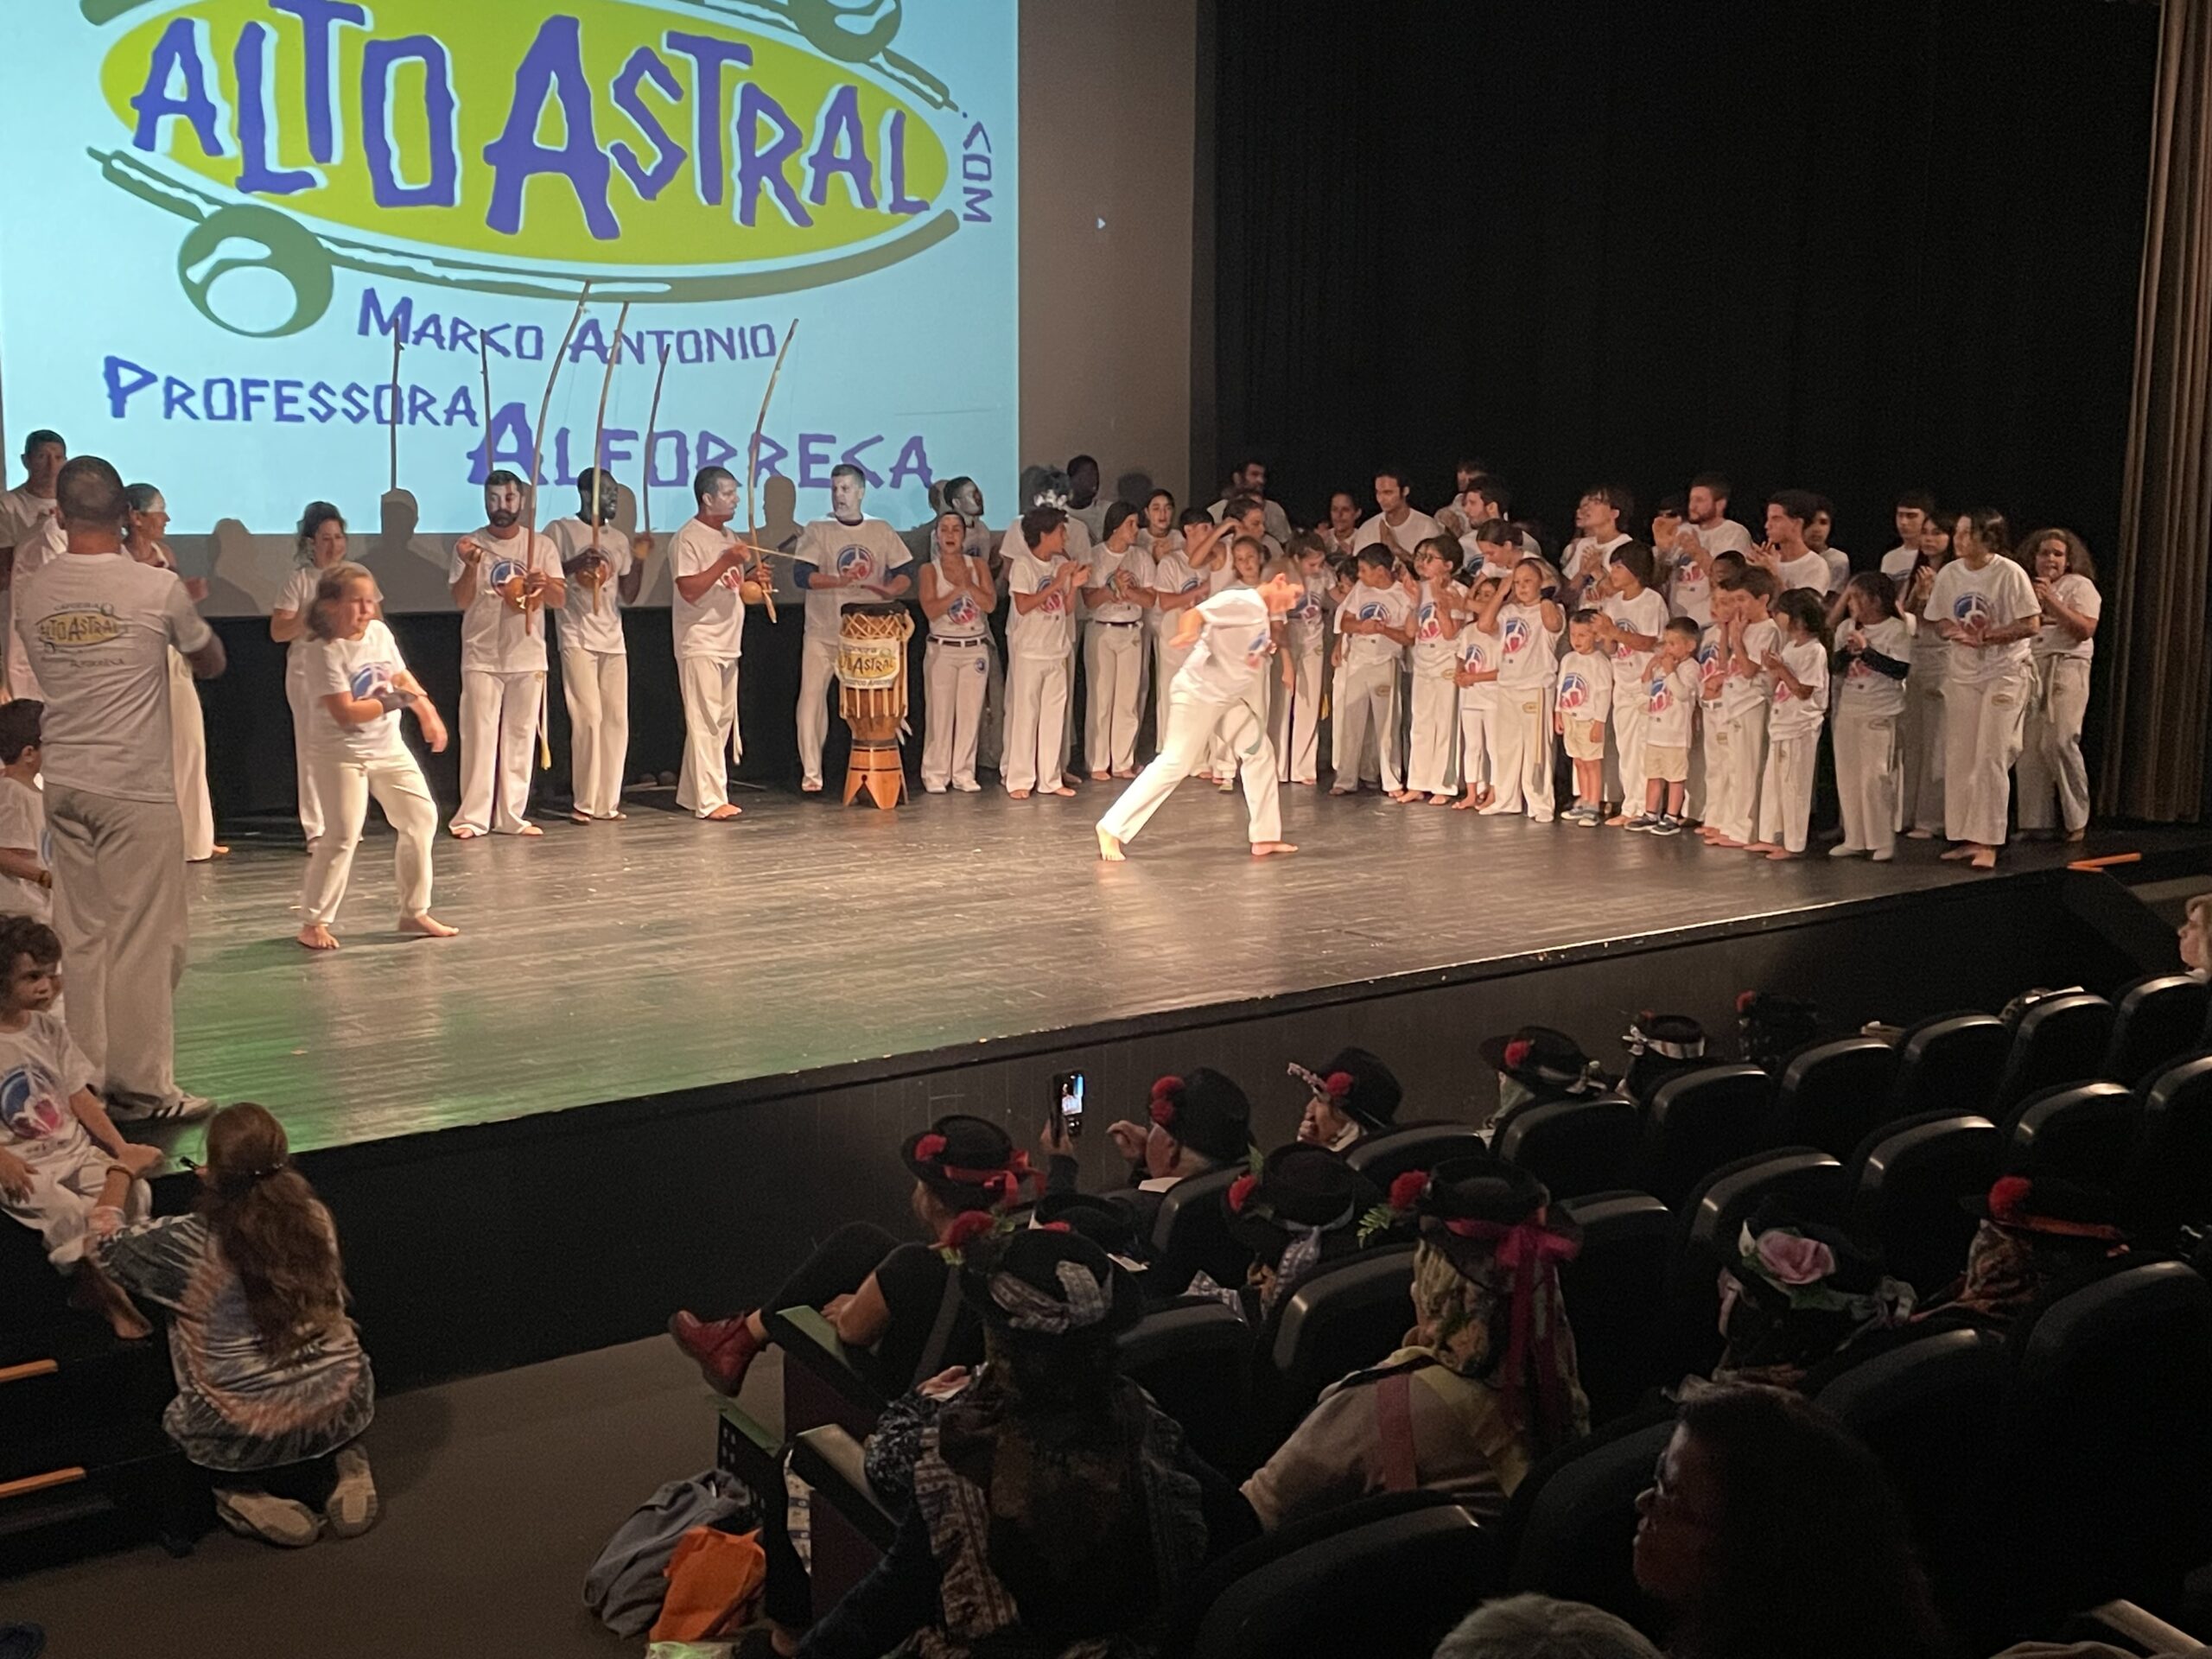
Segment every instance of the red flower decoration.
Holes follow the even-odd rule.
[[[1736,1010],[1739,1015],[1747,1014],[1756,1002],[1758,994],[1755,991],[1746,991],[1740,994],[1736,1001]]]
[[[2028,1198],[2031,1190],[2031,1183],[2026,1178],[2010,1176],[1998,1179],[1988,1193],[1988,1207],[1993,1219],[2004,1223],[2015,1222],[2022,1205]]]
[[[1061,1233],[1068,1233],[1072,1231],[1071,1224],[1064,1220],[1057,1220],[1039,1224],[1037,1230]]]
[[[1355,1081],[1350,1074],[1342,1071],[1330,1073],[1325,1081],[1325,1086],[1331,1098],[1335,1101],[1340,1101],[1349,1096],[1355,1085]]]
[[[1228,1189],[1227,1198],[1229,1207],[1233,1214],[1242,1214],[1252,1193],[1258,1185],[1258,1177],[1249,1173],[1237,1178]]]
[[[1017,1179],[1007,1170],[993,1171],[982,1184],[982,1188],[1001,1207],[1008,1205],[1018,1197],[1019,1189]]]
[[[1389,1207],[1396,1211],[1410,1211],[1415,1207],[1426,1191],[1429,1178],[1427,1172],[1418,1170],[1403,1171],[1393,1179],[1389,1191]]]
[[[969,1211],[956,1216],[947,1228],[941,1242],[942,1248],[957,1253],[975,1239],[991,1232],[997,1224],[993,1217],[982,1211]]]
[[[1184,1090],[1184,1082],[1179,1077],[1167,1076],[1156,1080],[1152,1086],[1148,1113],[1152,1122],[1164,1128],[1172,1126],[1176,1119],[1178,1104]]]
[[[918,1160],[927,1162],[941,1159],[946,1150],[947,1143],[945,1137],[940,1134],[931,1133],[922,1135],[915,1143],[914,1156]]]
[[[1507,1044],[1503,1051],[1503,1056],[1508,1070],[1516,1070],[1526,1063],[1533,1049],[1532,1040],[1526,1039],[1515,1039]]]

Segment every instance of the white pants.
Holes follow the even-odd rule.
[[[31,1191],[20,1199],[0,1192],[0,1212],[39,1233],[49,1261],[57,1269],[70,1270],[82,1259],[91,1216],[115,1162],[104,1152],[88,1141],[73,1155],[48,1156],[31,1162]],[[129,1182],[123,1207],[126,1222],[143,1219],[150,1211],[150,1187],[143,1179]]]
[[[308,746],[315,702],[308,690],[303,671],[296,672],[288,662],[286,693],[292,716],[295,741],[296,786],[299,819],[305,838],[311,843],[324,832],[324,813],[309,772]]]
[[[1491,713],[1490,730],[1493,799],[1482,811],[1492,815],[1523,812],[1537,822],[1550,823],[1554,816],[1553,688],[1548,684],[1535,686],[1499,686]]]
[[[452,823],[456,830],[515,834],[523,830],[531,785],[538,714],[543,690],[543,673],[500,673],[464,669],[460,708],[462,800]]]
[[[1624,811],[1632,817],[1640,814],[1648,796],[1643,756],[1649,719],[1646,687],[1640,683],[1625,683],[1616,678],[1611,715]]]
[[[1942,681],[1924,673],[1908,677],[1906,704],[1902,723],[1903,789],[1901,827],[1922,830],[1931,836],[1942,833],[1945,827],[1945,708]]]
[[[2062,826],[2069,833],[2085,827],[2089,817],[2088,782],[2079,742],[2089,695],[2090,663],[2087,660],[2051,655],[2037,664],[2037,683],[2027,711],[2024,740],[2016,770],[2018,822],[2022,830],[2053,828],[2051,809],[2055,792]]]
[[[836,693],[836,666],[842,643],[836,634],[820,638],[810,632],[804,639],[796,723],[803,783],[818,787],[822,783],[823,753],[829,727],[829,699]]]
[[[741,759],[741,739],[737,724],[740,659],[689,655],[678,660],[679,687],[685,718],[685,741],[677,796],[677,804],[702,818],[727,803],[728,765]]]
[[[1402,787],[1398,745],[1399,668],[1394,660],[1382,663],[1345,664],[1335,709],[1334,753],[1335,787],[1347,790],[1378,773],[1383,788],[1395,792]]]
[[[1699,736],[1691,749],[1685,798],[1685,817],[1701,824],[1709,822],[1710,780],[1717,765],[1715,737],[1719,721],[1717,703],[1699,703]]]
[[[570,648],[564,641],[561,653],[565,703],[569,715],[573,806],[575,810],[597,818],[611,818],[620,814],[629,735],[627,655]]]
[[[1137,730],[1141,717],[1141,673],[1145,646],[1143,623],[1121,625],[1094,621],[1084,626],[1084,660],[1087,691],[1084,754],[1087,768],[1093,772],[1129,772],[1135,768]]]
[[[1945,822],[1949,840],[1999,847],[2006,841],[2011,768],[2021,753],[2025,711],[2034,682],[2028,669],[2018,668],[1979,683],[1950,679],[1945,689]]]
[[[1289,651],[1294,683],[1284,685],[1279,670],[1269,677],[1269,737],[1277,759],[1279,781],[1313,784],[1318,780],[1319,739],[1325,654],[1318,642],[1308,649]]]
[[[1802,853],[1806,848],[1819,734],[1817,728],[1797,734],[1770,737],[1759,790],[1758,841],[1777,844],[1791,853]]]
[[[1495,765],[1492,755],[1491,731],[1497,699],[1494,683],[1483,686],[1457,689],[1459,692],[1459,731],[1460,776],[1470,795],[1486,785],[1494,786]]]
[[[1170,643],[1181,612],[1166,613],[1166,620],[1154,633],[1154,670],[1155,707],[1155,741],[1163,752],[1166,747],[1169,710],[1169,695],[1173,681],[1189,654],[1188,650],[1175,650]]]
[[[130,801],[49,783],[45,794],[47,822],[53,847],[54,925],[62,944],[69,984],[67,1014],[68,1030],[98,1077],[115,1090],[156,1102],[175,1100],[173,995],[186,965],[189,935],[181,823],[174,801]]]
[[[303,923],[334,924],[345,896],[372,794],[397,836],[395,874],[399,917],[410,919],[429,912],[431,889],[431,849],[438,810],[414,756],[404,751],[372,760],[321,756],[312,759],[319,794],[330,817],[325,833],[311,849],[301,905]]]
[[[995,643],[985,651],[986,668],[984,702],[978,726],[976,764],[998,770],[1002,763],[1005,717],[1005,669]]]
[[[921,774],[925,790],[938,793],[954,783],[964,789],[975,788],[981,721],[995,647],[988,634],[969,644],[951,644],[931,638],[925,649],[925,709]]]
[[[1014,656],[1008,664],[1007,688],[1007,706],[1001,770],[1003,784],[1009,791],[1059,788],[1058,741],[1065,725],[1069,690],[1066,657],[1057,654],[1049,657]]]
[[[1836,778],[1844,827],[1844,848],[1891,855],[1896,842],[1901,767],[1900,715],[1864,715],[1840,709],[1833,727]]]
[[[184,856],[188,861],[200,861],[213,856],[215,826],[207,777],[204,715],[189,666],[181,656],[172,650],[169,696],[173,769],[182,831]]]
[[[1248,810],[1249,842],[1255,844],[1281,841],[1281,831],[1275,760],[1262,721],[1250,704],[1242,700],[1226,704],[1205,702],[1180,686],[1170,689],[1167,732],[1159,753],[1098,822],[1099,830],[1122,842],[1134,838],[1179,783],[1200,763],[1217,738],[1225,738],[1236,763]]]
[[[1707,824],[1726,839],[1748,844],[1758,837],[1760,786],[1766,759],[1768,706],[1763,702],[1732,718],[1722,717],[1713,721],[1715,767],[1709,772]]]
[[[1458,688],[1447,673],[1418,670],[1413,677],[1410,699],[1411,713],[1407,771],[1407,787],[1423,795],[1453,793],[1457,787],[1457,754],[1459,747]]]
[[[1049,785],[1058,788],[1065,775],[1070,771],[1072,753],[1074,694],[1082,646],[1078,628],[1077,637],[1071,639],[1065,663],[1065,679],[1068,689],[1058,726],[1058,739]]]

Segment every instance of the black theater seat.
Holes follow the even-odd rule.
[[[1815,1147],[1796,1147],[1751,1154],[1716,1169],[1694,1189],[1676,1222],[1676,1233],[1667,1271],[1667,1347],[1675,1374],[1709,1375],[1724,1344],[1718,1328],[1719,1268],[1735,1262],[1745,1223],[1770,1198],[1786,1205],[1799,1222],[1840,1222],[1847,1202],[1846,1168],[1838,1160]]]
[[[1240,1473],[1249,1466],[1252,1330],[1237,1312],[1213,1299],[1192,1298],[1181,1304],[1154,1309],[1118,1339],[1124,1372],[1148,1391],[1161,1410],[1181,1424],[1189,1444],[1208,1464],[1227,1473]]]
[[[1821,1148],[1839,1159],[1847,1159],[1867,1134],[1887,1119],[1900,1058],[1893,1045],[1873,1037],[1856,1036],[1815,1046],[1796,1054],[1786,1067],[1778,1084],[1774,1109],[1764,1137],[1774,1146],[1808,1146]]]
[[[1581,1230],[1581,1247],[1574,1259],[1560,1266],[1561,1294],[1574,1335],[1580,1382],[1590,1405],[1592,1427],[1604,1427],[1634,1408],[1649,1390],[1672,1380],[1663,1344],[1666,1271],[1674,1229],[1671,1213],[1659,1200],[1642,1192],[1618,1192],[1587,1195],[1559,1204],[1558,1214]]]
[[[1935,1111],[1959,1112],[1981,1111],[1991,1093],[2012,1044],[2012,1034],[1999,1020],[1985,1014],[1969,1011],[1934,1017],[1907,1028],[1897,1041],[1898,1067],[1889,1116],[1895,1120]]]
[[[1772,1097],[1772,1080],[1762,1068],[1742,1065],[1716,1065],[1679,1074],[1658,1087],[1645,1114],[1638,1160],[1638,1179],[1630,1183],[1677,1207],[1695,1185],[1715,1168],[1758,1148]]]
[[[1532,1174],[1543,1184],[1554,1201],[1638,1185],[1637,1155],[1644,1126],[1637,1106],[1623,1098],[1549,1101],[1526,1104],[1514,1111],[1497,1132],[1492,1148],[1498,1156]]]
[[[1856,1152],[1847,1168],[1851,1192],[1849,1224],[1854,1236],[1878,1248],[1887,1272],[1910,1283],[1923,1299],[1961,1274],[1975,1224],[1961,1202],[1986,1193],[1995,1176],[1999,1139],[1996,1125],[1978,1114],[1933,1112],[1897,1121],[1875,1130]]]
[[[1229,1187],[1247,1171],[1238,1165],[1180,1180],[1165,1194],[1154,1221],[1151,1243],[1154,1266],[1149,1276],[1157,1279],[1162,1294],[1180,1294],[1196,1272],[1204,1271],[1222,1286],[1234,1287],[1243,1283],[1250,1251],[1236,1243],[1228,1230],[1224,1202]]]
[[[2140,1122],[2123,1184],[2133,1211],[2149,1241],[2162,1248],[2183,1247],[2182,1229],[2212,1223],[2212,1054],[2183,1060],[2153,1080],[2144,1095]]]
[[[1662,1402],[1551,1454],[1532,1468],[1511,1497],[1503,1523],[1506,1591],[1536,1592],[1603,1607],[1648,1630],[1654,1627],[1656,1612],[1637,1587],[1630,1569],[1637,1495],[1651,1485],[1658,1460],[1674,1432],[1675,1408]]]
[[[1986,1109],[2000,1116],[2042,1090],[2093,1080],[2100,1075],[2113,1031],[2114,1009],[2105,999],[2084,991],[2048,996],[2033,1002],[2021,1014],[2005,1059]]]
[[[2132,1085],[2146,1085],[2154,1074],[2198,1048],[2208,1015],[2212,1014],[2212,995],[2206,984],[2189,974],[2157,976],[2139,980],[2120,990],[2115,1000],[2115,1018],[2111,1040],[2098,1076]]]
[[[791,1469],[814,1489],[810,1505],[812,1561],[809,1577],[813,1606],[817,1617],[826,1614],[845,1593],[861,1580],[890,1547],[899,1519],[875,1494],[865,1475],[863,1442],[836,1425],[823,1425],[796,1436],[791,1446]]]
[[[2116,1192],[2141,1120],[2139,1103],[2132,1090],[2116,1082],[2097,1082],[2047,1090],[2022,1103],[2000,1126],[2004,1141],[1999,1159],[2003,1173],[2033,1177],[2056,1177]]]
[[[1345,1154],[1345,1161],[1384,1192],[1396,1175],[1409,1170],[1431,1170],[1445,1160],[1486,1150],[1482,1135],[1465,1123],[1430,1123],[1404,1126],[1361,1140]]]
[[[1368,1250],[1325,1267],[1302,1281],[1278,1313],[1268,1363],[1262,1417],[1262,1454],[1298,1424],[1323,1389],[1346,1375],[1375,1364],[1401,1346],[1413,1322],[1411,1287],[1414,1246],[1407,1243]]]

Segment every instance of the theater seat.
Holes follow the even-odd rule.
[[[1560,1266],[1560,1291],[1575,1340],[1580,1382],[1590,1403],[1592,1427],[1609,1425],[1638,1404],[1648,1391],[1670,1380],[1663,1344],[1666,1270],[1673,1230],[1672,1213],[1656,1198],[1639,1192],[1590,1194],[1556,1205],[1557,1215],[1580,1228],[1583,1238],[1576,1258]]]
[[[2012,1336],[2018,1363],[2003,1419],[2011,1527],[1999,1539],[2016,1571],[2012,1592],[2024,1623],[2123,1595],[2158,1610],[2179,1605],[2183,1579],[2212,1551],[2212,1287],[2182,1262],[2161,1261],[2126,1268],[2052,1301]]]
[[[1552,1454],[1534,1466],[1513,1495],[1502,1523],[1505,1590],[1532,1592],[1600,1606],[1649,1630],[1656,1612],[1637,1589],[1631,1570],[1636,1497],[1652,1484],[1656,1464],[1674,1432],[1674,1407],[1662,1402]]]
[[[782,1356],[784,1430],[788,1438],[818,1426],[836,1423],[861,1439],[870,1431],[891,1394],[868,1364],[868,1357],[846,1346],[818,1309],[801,1306],[767,1312],[763,1320]]]
[[[2152,1083],[2143,1096],[2141,1117],[2122,1185],[2147,1240],[2161,1249],[2182,1246],[2181,1229],[2212,1222],[2212,1055],[2203,1055],[2174,1065]]]
[[[1815,1046],[1797,1054],[1783,1071],[1764,1138],[1771,1146],[1815,1146],[1840,1160],[1847,1159],[1867,1134],[1886,1119],[1900,1059],[1894,1046],[1874,1037],[1855,1036]]]
[[[1482,1135],[1465,1123],[1441,1122],[1404,1126],[1358,1141],[1345,1154],[1345,1162],[1385,1192],[1395,1176],[1408,1170],[1429,1170],[1446,1160],[1485,1150]]]
[[[2100,1082],[2045,1090],[2022,1103],[1999,1125],[2003,1138],[1999,1164],[2004,1173],[2036,1177],[2054,1177],[2092,1185],[2109,1192],[2117,1192],[2140,1120],[2139,1103],[2132,1090],[2119,1083]]]
[[[1154,1264],[1150,1275],[1159,1279],[1160,1291],[1170,1295],[1181,1293],[1197,1271],[1205,1271],[1219,1284],[1232,1288],[1243,1283],[1250,1251],[1236,1243],[1228,1231],[1224,1198],[1230,1186],[1246,1171],[1240,1164],[1180,1180],[1166,1192],[1155,1217],[1151,1241]]]
[[[1450,1503],[1433,1503],[1338,1532],[1254,1568],[1226,1585],[1205,1615],[1192,1651],[1198,1659],[1272,1659],[1291,1654],[1359,1654],[1365,1659],[1426,1659],[1452,1625],[1495,1586],[1496,1541],[1464,1510]]]
[[[2212,993],[2204,982],[2185,974],[2151,976],[2134,982],[2117,994],[2113,1035],[2098,1076],[2134,1086],[2147,1084],[2154,1074],[2197,1048],[2212,1006]]]
[[[1851,1198],[1847,1223],[1856,1236],[1878,1248],[1888,1273],[1910,1282],[1923,1299],[1961,1274],[1975,1224],[1961,1200],[1986,1194],[1995,1175],[1999,1136],[1994,1124],[1979,1114],[1935,1112],[1900,1120],[1876,1129],[1857,1150],[1847,1168]]]
[[[1706,1066],[1670,1078],[1656,1091],[1645,1115],[1636,1179],[1627,1184],[1650,1192],[1672,1206],[1679,1206],[1699,1181],[1713,1170],[1757,1148],[1771,1099],[1772,1080],[1762,1068],[1743,1065]]]
[[[1264,1384],[1259,1453],[1264,1455],[1295,1427],[1325,1386],[1354,1371],[1373,1365],[1401,1346],[1414,1320],[1411,1294],[1414,1245],[1389,1246],[1357,1254],[1318,1270],[1293,1292],[1277,1316],[1267,1371],[1255,1382]]]
[[[826,1614],[889,1548],[900,1517],[879,1499],[865,1477],[863,1442],[835,1425],[824,1425],[797,1436],[791,1445],[791,1469],[815,1490],[811,1503],[812,1556],[810,1580],[813,1607],[817,1617]]]
[[[1999,1116],[2044,1090],[2089,1081],[2098,1077],[2113,1032],[2114,1009],[2105,999],[2089,993],[2075,992],[2045,997],[2031,1004],[2020,1015],[2008,1052],[1986,1110]]]
[[[1980,1110],[1990,1095],[2010,1049],[2012,1036],[1999,1020],[1982,1013],[1968,1011],[1937,1016],[1908,1028],[1897,1040],[1898,1066],[1889,1115],[1893,1120],[1940,1110],[1954,1113]]]
[[[1737,1260],[1742,1227],[1770,1198],[1786,1204],[1801,1222],[1840,1222],[1846,1201],[1845,1166],[1816,1147],[1796,1147],[1753,1154],[1723,1166],[1697,1185],[1679,1216],[1666,1276],[1667,1328],[1665,1340],[1674,1375],[1708,1375],[1722,1353],[1723,1341],[1718,1328],[1719,1268]]]
[[[1498,1131],[1492,1148],[1498,1156],[1534,1175],[1556,1200],[1637,1185],[1638,1178],[1637,1151],[1643,1129],[1640,1113],[1633,1103],[1620,1098],[1552,1101],[1527,1104],[1514,1111]]]
[[[1225,1473],[1240,1474],[1250,1468],[1250,1421],[1251,1329],[1239,1313],[1217,1300],[1193,1298],[1182,1304],[1153,1310],[1118,1339],[1123,1368],[1184,1430],[1187,1443],[1209,1464]]]

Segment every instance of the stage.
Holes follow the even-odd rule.
[[[463,933],[444,943],[391,933],[391,838],[378,828],[363,843],[334,956],[296,945],[299,847],[240,842],[232,858],[191,869],[192,963],[178,998],[178,1077],[190,1089],[276,1109],[342,1221],[353,1285],[393,1382],[493,1368],[650,1332],[675,1301],[725,1306],[762,1293],[809,1236],[857,1215],[904,1226],[898,1139],[950,1109],[995,1116],[1031,1145],[1053,1070],[1086,1068],[1095,1121],[1139,1115],[1152,1077],[1205,1062],[1230,1071],[1251,1093],[1262,1145],[1287,1139],[1304,1097],[1283,1069],[1356,1040],[1385,1056],[1408,1085],[1404,1118],[1485,1116],[1496,1096],[1475,1042],[1527,1020],[1561,1026],[1616,1068],[1620,1030],[1638,1008],[1693,1013],[1730,1054],[1734,993],[1759,985],[1817,997],[1837,1029],[1961,1002],[1994,1007],[2028,982],[2113,982],[2171,959],[2171,935],[2111,877],[2067,872],[2069,855],[2140,848],[2167,874],[2211,868],[2204,836],[2109,835],[2084,848],[2018,847],[1993,876],[1937,861],[1935,843],[1905,842],[1891,866],[1815,857],[1786,864],[1673,840],[1286,790],[1286,830],[1299,855],[1255,861],[1244,851],[1242,798],[1189,782],[1116,867],[1097,861],[1092,828],[1112,789],[1014,803],[1001,791],[921,798],[893,814],[787,792],[744,792],[741,820],[701,824],[645,794],[617,826],[545,818],[543,840],[438,841],[435,912]],[[1111,1149],[1095,1134],[1084,1147],[1086,1180],[1112,1179]],[[198,1129],[163,1137],[189,1154]]]

